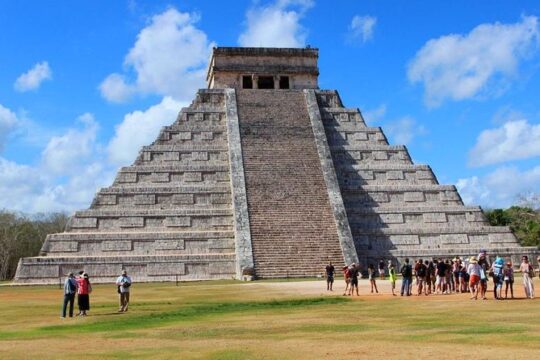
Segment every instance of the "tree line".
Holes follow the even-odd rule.
[[[484,211],[490,224],[494,226],[509,226],[517,237],[521,245],[526,246],[536,246],[540,247],[540,211],[529,207],[517,206],[513,206],[507,209],[495,209]]]
[[[0,210],[0,280],[12,279],[15,274],[18,262],[20,258],[25,257],[37,256],[47,235],[53,233],[63,232],[65,228],[68,218],[67,214],[61,213],[42,214],[31,216],[13,212]]]

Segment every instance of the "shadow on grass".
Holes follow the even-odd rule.
[[[266,301],[262,302],[232,302],[207,304],[190,306],[170,311],[158,312],[148,314],[127,316],[121,318],[113,315],[122,315],[115,312],[104,314],[103,320],[88,323],[51,325],[26,331],[8,332],[0,332],[0,340],[47,337],[85,333],[102,332],[108,333],[122,331],[145,329],[162,326],[177,322],[189,321],[206,317],[241,312],[276,311],[302,309],[308,307],[350,302],[348,298],[332,297],[323,298],[316,298]]]

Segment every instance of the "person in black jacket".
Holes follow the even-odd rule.
[[[402,280],[401,295],[402,297],[405,293],[406,296],[411,296],[411,290],[410,292],[412,281],[412,267],[409,263],[409,258],[405,258],[405,262],[401,268]]]

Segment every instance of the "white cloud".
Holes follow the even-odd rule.
[[[102,96],[106,98],[108,101],[120,103],[129,100],[136,91],[136,87],[127,83],[124,76],[120,74],[114,73],[106,77],[104,81],[99,86]]]
[[[427,132],[423,125],[418,125],[415,119],[409,116],[406,116],[394,121],[386,124],[383,128],[385,132],[391,139],[393,143],[406,145],[412,142],[415,137],[419,135],[423,135]]]
[[[238,42],[240,46],[249,47],[304,47],[306,43],[307,31],[301,26],[300,21],[307,10],[313,6],[313,1],[309,0],[278,0],[273,3],[263,6],[254,7],[247,11],[246,16],[246,30],[239,37]]]
[[[181,108],[188,104],[179,102],[170,97],[165,97],[160,103],[151,107],[144,111],[136,111],[126,114],[122,123],[117,126],[114,137],[110,142],[108,147],[109,157],[110,161],[121,164],[127,164],[134,161],[141,147],[149,144],[156,139],[162,126],[169,125],[174,122]]]
[[[529,124],[527,120],[518,120],[516,121],[510,121],[498,128],[484,130],[478,137],[475,145],[469,154],[469,166],[481,166],[513,160],[524,159],[537,156],[540,156],[540,124]]]
[[[173,8],[152,17],[148,26],[141,30],[134,45],[126,56],[124,62],[125,70],[133,70],[137,77],[132,81],[128,79],[128,74],[112,73],[101,83],[100,88],[103,97],[112,102],[122,102],[128,100],[134,93],[147,94],[152,93],[167,96],[171,96],[180,101],[187,101],[192,98],[197,89],[205,87],[206,64],[210,56],[212,47],[216,45],[208,41],[206,34],[194,26],[199,19],[198,15],[180,12]]]
[[[99,127],[92,114],[87,113],[82,115],[78,118],[78,122],[82,124],[83,129],[69,129],[66,133],[61,136],[55,136],[50,139],[46,147],[42,153],[43,164],[49,173],[54,174],[64,174],[79,173],[81,165],[83,161],[96,155],[96,136]]]
[[[383,119],[385,115],[387,110],[387,107],[384,103],[376,108],[367,110],[362,112],[362,115],[366,123],[374,123],[379,121]]]
[[[504,208],[517,203],[519,195],[532,191],[536,193],[540,193],[540,165],[528,170],[521,171],[515,167],[502,167],[497,169],[483,177],[474,176],[470,178],[464,178],[457,181],[456,185],[465,203],[470,205],[474,204],[478,204],[488,208]],[[511,181],[516,179],[520,181]]]
[[[372,39],[375,26],[377,22],[377,18],[372,16],[363,16],[355,15],[352,20],[349,26],[349,39],[356,41],[366,42]]]
[[[423,83],[425,90],[425,101],[430,106],[437,106],[446,99],[459,100],[471,98],[480,95],[489,95],[500,91],[500,86],[508,82],[516,73],[520,62],[530,56],[538,48],[539,38],[538,18],[534,16],[524,16],[519,23],[511,24],[481,24],[465,35],[453,34],[430,40],[420,49],[408,66],[408,79],[413,83]]]
[[[47,61],[39,63],[35,64],[33,68],[24,73],[17,78],[14,84],[14,89],[21,92],[38,89],[41,84],[44,80],[48,80],[52,79],[52,72]]]
[[[0,104],[0,152],[2,151],[6,141],[10,133],[18,126],[20,121],[17,117],[17,115],[8,108],[5,107]]]
[[[0,209],[3,208],[31,213],[58,211],[71,211],[88,207],[97,189],[112,182],[116,170],[106,161],[102,147],[96,140],[96,134],[99,126],[92,115],[87,113],[80,116],[77,120],[77,126],[66,130],[63,134],[51,137],[41,155],[41,161],[35,166],[19,164],[0,157]]]

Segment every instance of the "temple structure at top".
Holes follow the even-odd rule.
[[[111,186],[99,190],[89,208],[73,214],[64,232],[48,236],[38,257],[20,259],[15,281],[22,283],[58,283],[58,279],[68,272],[86,270],[96,282],[111,282],[125,268],[136,281],[156,281],[242,278],[243,274],[254,274],[259,278],[298,277],[320,275],[329,260],[338,265],[358,263],[365,267],[382,259],[400,263],[404,258],[463,257],[477,254],[480,249],[518,261],[522,254],[535,255],[537,248],[520,246],[508,227],[490,227],[480,206],[465,206],[454,185],[441,185],[428,165],[414,164],[405,145],[390,145],[381,128],[367,126],[359,109],[344,106],[337,91],[318,89],[318,49],[248,48],[214,48],[207,72],[208,88],[199,90],[190,106],[181,110],[169,126],[163,127],[153,143],[143,147],[132,165],[121,168]]]

